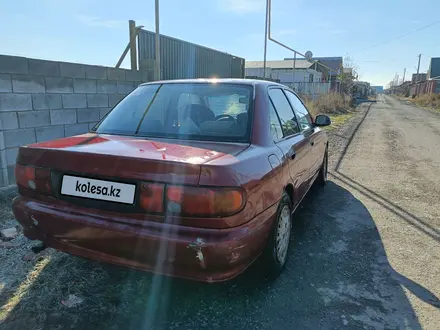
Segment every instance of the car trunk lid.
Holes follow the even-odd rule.
[[[234,157],[249,145],[241,143],[224,143],[197,141],[149,140],[144,138],[110,135],[100,135],[92,133],[34,144],[20,148],[18,163],[45,167],[60,173],[70,173],[92,177],[112,178],[196,185],[199,181],[201,165],[222,157]]]

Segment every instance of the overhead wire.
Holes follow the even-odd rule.
[[[367,47],[359,51],[363,51],[380,46],[394,41],[415,33],[428,28],[439,23],[440,23],[440,20],[438,20],[415,30],[411,31],[396,37],[380,43]]]

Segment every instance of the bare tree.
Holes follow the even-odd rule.
[[[338,76],[338,80],[341,82],[342,86],[342,90],[344,94],[351,94],[353,86],[354,86],[354,80],[357,80],[359,75],[358,74],[359,68],[352,56],[351,58],[347,53],[343,60],[343,67],[342,67]],[[346,70],[344,73],[344,69],[351,69],[351,71]]]
[[[352,70],[352,74],[355,79],[357,79],[359,70],[359,67],[355,61],[354,58],[346,54],[343,60],[343,68],[351,68]]]

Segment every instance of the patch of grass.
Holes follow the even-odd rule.
[[[329,129],[333,129],[338,128],[341,126],[351,118],[352,118],[355,113],[356,112],[348,112],[350,113],[342,114],[330,115],[330,116],[332,123],[330,127],[329,125]]]
[[[417,105],[422,107],[429,108],[438,112],[440,112],[440,94],[425,94],[418,96],[413,99],[409,99],[409,102],[410,101]]]
[[[321,95],[318,99],[314,101],[303,97],[305,101],[306,106],[313,116],[320,114],[328,114],[332,121],[332,125],[324,128],[327,131],[340,127],[342,125],[354,115],[351,97],[337,93],[328,93],[330,94]]]
[[[312,115],[325,114],[342,114],[346,113],[352,109],[352,101],[351,97],[337,93],[328,93],[320,96],[317,100],[313,100],[305,98],[305,102],[306,106]]]
[[[1,301],[2,305],[0,309],[0,321],[4,320],[11,311],[24,299],[29,301],[29,289],[35,281],[39,276],[49,262],[49,258],[45,258],[38,261],[33,269],[27,273],[27,275],[15,289],[11,295],[2,294],[0,302]],[[9,299],[3,299],[7,297]],[[5,292],[10,292],[9,290]]]
[[[27,328],[30,321],[34,325],[65,328],[71,326],[88,328],[90,320],[106,324],[116,318],[120,319],[129,320],[133,309],[125,305],[129,301],[132,308],[141,299],[144,305],[150,282],[145,274],[89,261],[49,249],[47,249],[36,261],[30,262],[28,273],[14,285],[0,295],[0,324],[14,328]],[[82,303],[72,309],[61,304],[62,300],[67,298],[69,294],[74,294],[83,299]]]
[[[402,101],[404,101],[409,102],[422,108],[437,112],[440,112],[440,94],[423,94],[413,98],[401,95],[395,95],[396,98]]]

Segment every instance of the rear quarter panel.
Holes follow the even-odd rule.
[[[228,186],[241,186],[245,191],[247,203],[244,209],[245,221],[248,221],[280,200],[282,192],[285,186],[285,181],[289,178],[288,170],[283,162],[284,157],[278,147],[274,145],[271,147],[261,147],[252,145],[234,159],[232,163],[230,159],[225,159],[223,164],[222,159],[218,159],[211,164],[206,164],[202,166],[199,185],[217,186],[221,187]],[[279,163],[274,165],[269,162],[269,156],[274,155],[278,158]]]
[[[325,151],[327,147],[328,143],[328,137],[326,132],[320,128],[316,126],[315,131],[314,138],[317,155],[317,168],[318,172],[321,167],[324,157]]]
[[[319,128],[319,132],[317,132],[316,143],[318,143],[320,152],[321,152],[322,156],[324,156],[324,153],[328,143],[328,136],[326,132],[324,130],[320,129]]]

